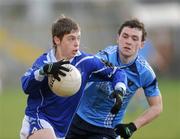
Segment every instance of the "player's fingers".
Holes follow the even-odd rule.
[[[66,74],[60,70],[59,69],[58,74],[62,76],[66,76]]]
[[[59,81],[61,81],[61,78],[57,75],[59,74],[55,74],[54,77],[56,79]]]
[[[70,70],[70,69],[63,66],[60,66],[59,69],[61,70],[65,70],[63,71],[69,72]]]

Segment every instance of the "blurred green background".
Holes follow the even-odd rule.
[[[164,79],[160,79],[159,84],[162,94],[164,105],[164,109],[160,116],[150,124],[139,130],[133,135],[132,139],[179,139],[180,137],[180,131],[179,133],[180,125],[180,112],[179,108],[180,104],[180,80]],[[24,115],[24,111],[26,102],[26,95],[22,93],[22,90],[16,88],[7,90],[0,95],[0,139],[19,139],[19,133],[21,126],[22,119]],[[143,109],[139,107],[139,104],[135,104],[136,100],[134,100],[130,103],[129,107],[125,121],[129,122],[134,119],[137,115],[141,113]],[[136,111],[132,111],[129,109],[133,106],[137,105]]]

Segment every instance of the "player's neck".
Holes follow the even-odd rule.
[[[134,62],[135,56],[130,56],[132,57],[121,55],[123,54],[120,54],[120,58],[122,63],[124,64],[128,64],[132,62],[133,60]]]
[[[58,62],[59,61],[63,59],[68,60],[69,60],[66,55],[65,57],[62,52],[60,50],[56,50],[55,52],[55,56]]]

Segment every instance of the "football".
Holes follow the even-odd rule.
[[[49,86],[53,93],[54,93],[59,96],[65,97],[74,95],[79,90],[81,86],[81,75],[78,69],[74,66],[70,64],[64,64],[63,66],[71,70],[69,72],[65,72],[66,74],[66,76],[62,76],[60,75],[58,76],[62,79],[60,81],[56,80],[53,76],[48,76],[48,80]]]

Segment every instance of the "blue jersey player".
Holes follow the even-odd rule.
[[[47,52],[43,54],[36,60],[31,68],[23,75],[21,79],[23,91],[28,95],[27,106],[25,112],[25,117],[24,117],[20,134],[21,139],[64,139],[73,116],[76,110],[83,92],[85,85],[92,73],[94,74],[102,80],[113,81],[113,87],[115,90],[116,94],[123,92],[126,88],[126,84],[127,80],[125,72],[116,68],[109,67],[104,64],[100,59],[91,55],[85,53],[79,50],[80,40],[80,29],[77,23],[71,19],[63,16],[53,23],[52,28],[52,38],[54,46]],[[58,80],[62,80],[58,75],[65,76],[69,70],[62,65],[68,63],[74,64],[81,73],[82,77],[82,82],[80,90],[74,95],[69,97],[64,97],[56,96],[50,89],[48,85],[48,80],[47,76],[50,74]]]
[[[145,59],[138,55],[139,50],[144,46],[143,44],[145,40],[146,34],[143,23],[140,22],[136,19],[132,19],[124,22],[118,31],[117,41],[118,45],[110,46],[103,50],[98,53],[96,56],[107,61],[112,65],[116,66],[125,70],[127,77],[128,83],[127,90],[123,98],[122,106],[117,114],[111,114],[111,108],[114,104],[112,100],[108,97],[112,89],[112,83],[107,81],[103,82],[89,82],[86,87],[85,94],[82,99],[80,105],[71,125],[70,129],[68,133],[67,139],[79,139],[83,138],[90,139],[115,139],[118,134],[123,138],[126,139],[130,138],[134,131],[150,122],[154,119],[161,113],[162,109],[162,101],[160,92],[157,81],[156,76],[152,69]],[[129,123],[122,123],[123,118],[125,114],[127,106],[131,99],[139,88],[143,88],[146,97],[149,105],[149,107],[143,114],[138,117],[133,121]]]

